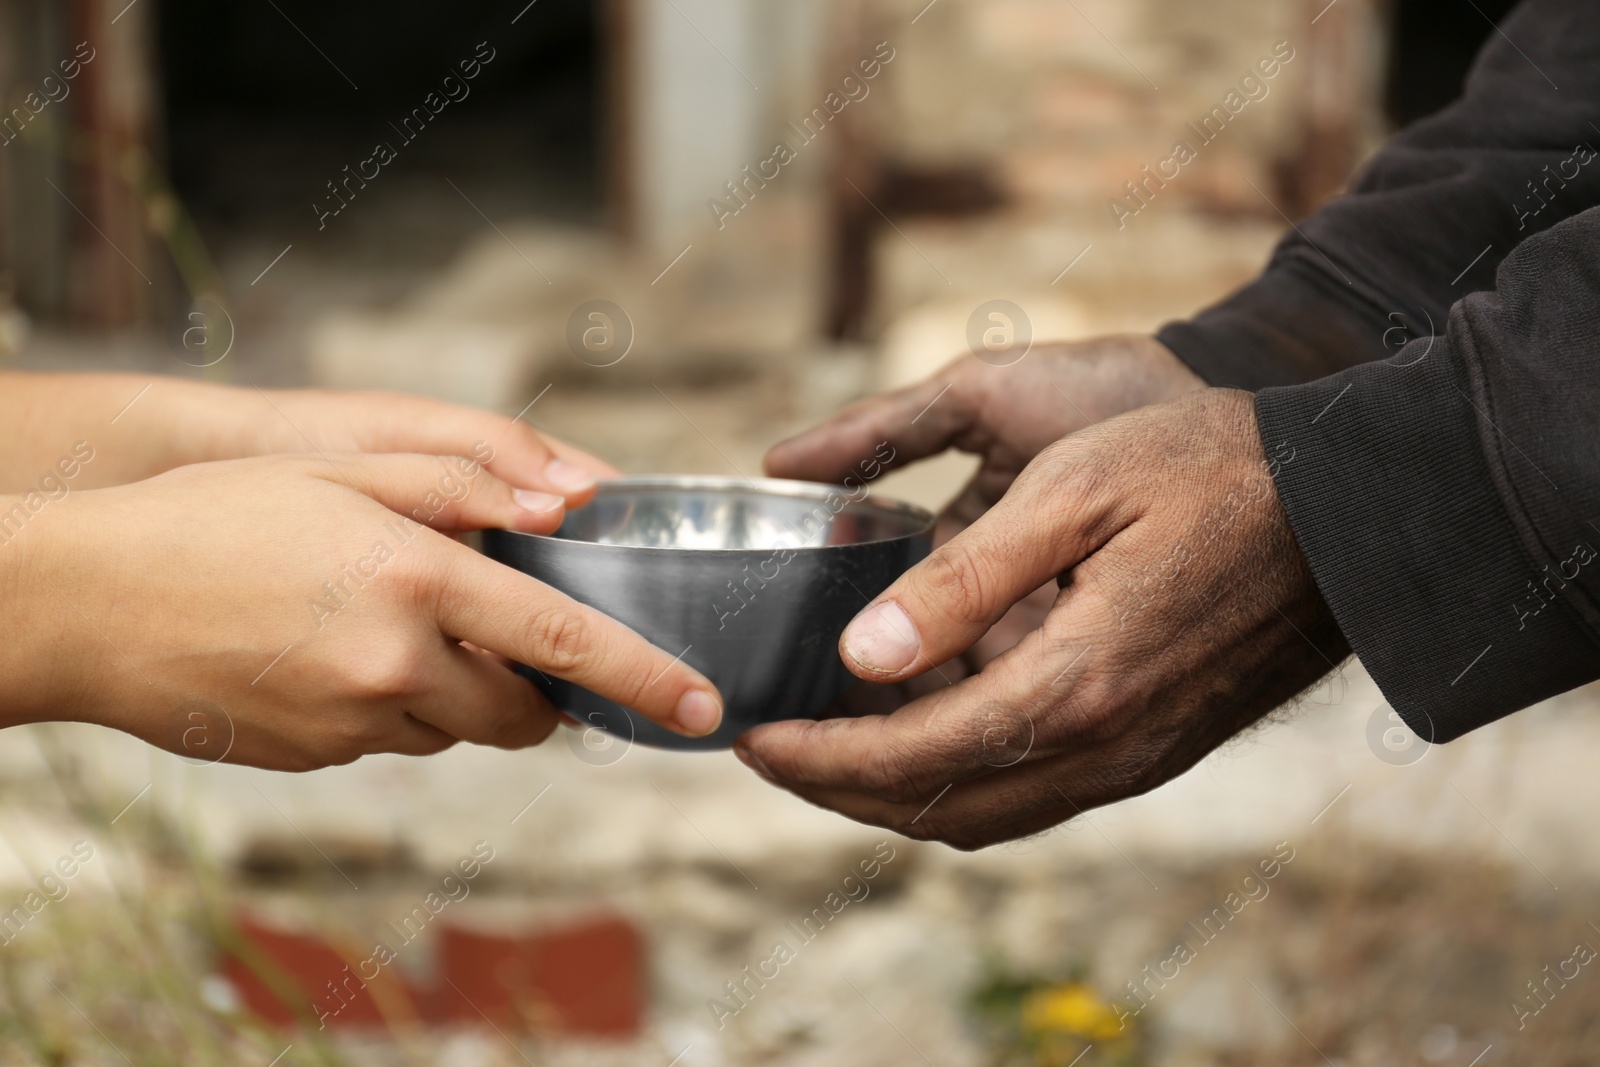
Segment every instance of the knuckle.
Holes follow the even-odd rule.
[[[428,603],[436,613],[442,602],[444,590],[444,569],[430,552],[399,551],[381,564],[380,577],[386,582],[393,582],[393,587],[407,603]],[[426,536],[423,546],[431,550],[440,544],[441,535],[421,527],[408,515],[401,518],[401,523],[412,523],[407,529],[417,536]]]
[[[941,826],[938,840],[947,846],[962,852],[976,852],[995,842],[996,836],[986,833],[982,824],[976,825],[963,825]]]
[[[1027,466],[1017,480],[1030,491],[1055,497],[1082,498],[1092,495],[1098,482],[1092,457],[1093,449],[1085,450],[1071,438],[1063,438],[1047,446]]]
[[[541,457],[548,456],[554,454],[548,442],[540,432],[524,421],[518,420],[513,429],[517,447],[527,450]]]
[[[1074,528],[1082,541],[1099,546],[1135,516],[1140,494],[1128,490],[1126,449],[1107,447],[1104,440],[1086,448],[1082,436],[1102,433],[1103,427],[1097,426],[1048,447],[1018,480],[1018,486],[1040,504],[1046,513],[1057,517],[1057,522]]]
[[[336,767],[349,765],[368,753],[352,748],[338,748],[325,754],[321,765],[327,767]]]
[[[933,825],[925,819],[913,823],[911,814],[903,814],[890,820],[887,829],[893,830],[903,837],[913,841],[939,841],[938,833],[934,833]]]
[[[295,749],[277,754],[266,765],[270,769],[288,773],[298,774],[320,769],[328,765],[327,759],[318,752],[307,749],[295,748]]]
[[[528,647],[533,658],[540,667],[559,675],[578,671],[592,661],[595,650],[595,637],[589,624],[574,608],[563,605],[544,609],[530,619],[527,625]]]
[[[903,835],[921,841],[935,841],[962,852],[975,852],[1015,835],[1009,824],[1009,812],[989,807],[941,810],[938,803],[922,812],[908,811],[899,818],[899,825],[891,827]]]
[[[414,754],[422,756],[434,755],[452,748],[458,743],[458,739],[446,736],[430,740],[419,745],[415,749]]]
[[[961,851],[975,851],[988,842],[973,833],[973,828],[954,818],[939,812],[937,805],[933,809],[922,811],[911,810],[902,814],[892,828],[901,835],[916,841],[937,842]]]
[[[475,724],[471,732],[474,743],[506,749],[519,747],[517,742],[524,730],[524,723],[518,714],[497,709],[492,714],[486,715]]]
[[[378,702],[415,696],[425,688],[430,672],[429,655],[422,649],[408,642],[368,651],[365,655],[350,656],[346,664],[347,686],[358,699],[369,702]]]
[[[521,749],[538,743],[544,739],[554,727],[554,721],[542,722],[539,717],[525,710],[519,709],[499,716],[490,724],[484,744],[504,749]]]
[[[987,566],[982,557],[970,547],[958,540],[949,542],[928,558],[925,565],[926,597],[931,604],[941,605],[945,612],[962,621],[976,621],[987,617],[990,584],[987,574]]]
[[[1078,436],[1061,439],[1044,448],[1025,472],[1026,479],[1036,491],[1054,497],[1083,501],[1098,498],[1113,476],[1104,449],[1084,446]],[[1087,433],[1095,433],[1097,428],[1092,427]]]
[[[942,841],[943,839],[938,830],[938,824],[926,818],[917,819],[914,812],[898,816],[889,828],[902,836],[915,841]]]
[[[1069,436],[1054,441],[1041,450],[1033,462],[1040,467],[1058,470],[1067,470],[1076,469],[1082,466],[1082,449],[1078,448]]]
[[[338,718],[331,724],[320,752],[321,760],[329,766],[339,766],[346,765],[365,755],[382,750],[385,733],[380,724],[368,715],[353,715]]]

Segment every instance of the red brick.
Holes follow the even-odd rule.
[[[360,954],[350,960],[318,936],[276,929],[244,916],[235,921],[241,950],[225,955],[220,972],[235,987],[244,1008],[268,1024],[291,1027],[380,1028],[397,1017],[434,1024],[477,1025],[597,1038],[630,1038],[639,1032],[645,1009],[644,946],[640,932],[624,918],[603,915],[548,929],[511,933],[471,931],[443,924],[438,930],[435,978],[424,986],[408,982],[393,962],[366,986],[359,979]],[[372,990],[381,990],[387,1019]],[[338,996],[329,989],[330,981],[341,990]]]
[[[340,1027],[382,1027],[386,1021],[371,992],[359,980],[351,981],[346,958],[322,939],[313,935],[282,931],[243,917],[236,921],[236,931],[244,941],[249,962],[231,953],[224,958],[221,973],[237,990],[244,1008],[268,1023],[289,1028],[297,1023],[318,1024],[320,1010],[327,1013],[326,1025]],[[412,1006],[418,1001],[418,991],[410,988],[389,967],[379,979]],[[328,982],[341,986],[339,997],[329,990]]]
[[[536,1029],[598,1037],[627,1037],[638,1033],[644,1010],[643,940],[632,924],[618,917],[600,917],[575,925],[521,937],[477,933],[450,927],[442,932],[439,950],[441,973],[439,1012],[464,1023],[488,1017],[498,1025],[523,1025]]]

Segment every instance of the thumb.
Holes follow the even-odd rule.
[[[564,515],[564,499],[557,495],[513,487],[487,471],[478,461],[465,457],[410,454],[332,454],[327,464],[312,468],[319,476],[345,484],[406,518],[439,531],[454,532],[494,527],[533,533],[551,533],[560,525]]]
[[[891,683],[916,675],[967,650],[996,624],[1014,604],[1088,557],[1130,521],[1097,486],[1098,479],[1083,473],[1081,450],[1062,443],[1040,453],[995,506],[896,581],[852,621],[840,639],[845,665],[862,679]],[[1079,454],[1068,464],[1068,449]]]

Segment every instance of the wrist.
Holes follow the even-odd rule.
[[[191,464],[250,457],[262,453],[271,428],[272,409],[250,390],[232,386],[178,379],[161,379],[146,399],[152,401],[131,430],[145,446],[149,460],[144,478]]]
[[[271,436],[282,418],[253,389],[168,377],[142,380],[131,376],[118,376],[105,383],[106,400],[112,409],[120,410],[101,454],[109,460],[96,473],[93,486],[104,487],[140,481],[188,465],[249,457],[269,452],[293,450]]]
[[[18,373],[0,375],[0,421],[12,431],[0,443],[0,490],[23,495],[36,488],[48,493],[57,473],[77,490],[128,484],[191,463],[257,454],[271,407],[244,390],[158,375],[94,374],[38,374]]]
[[[1143,404],[1162,403],[1209,387],[1208,383],[1154,335],[1140,334],[1124,338],[1127,354],[1123,357],[1129,361],[1136,388],[1143,392]]]
[[[1091,422],[1099,422],[1136,409],[1170,401],[1208,387],[1206,382],[1186,366],[1172,351],[1150,334],[1117,334],[1064,344],[1056,349],[1059,371],[1067,392],[1075,398],[1076,410]]]
[[[68,499],[76,494],[64,486],[58,496],[38,491],[0,496],[0,602],[5,603],[13,619],[27,622],[9,628],[9,639],[0,646],[0,727],[55,720],[81,720],[101,657],[93,645],[101,643],[63,585],[63,553],[70,551],[81,557],[87,547],[66,531]],[[81,569],[85,560],[80,558],[75,567]]]

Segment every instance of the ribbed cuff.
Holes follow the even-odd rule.
[[[1530,596],[1528,583],[1545,577],[1521,543],[1492,480],[1467,377],[1443,337],[1411,344],[1394,360],[1360,365],[1323,380],[1259,392],[1255,407],[1268,455],[1285,455],[1275,481],[1295,535],[1323,594],[1351,645],[1394,709],[1422,739],[1441,742],[1597,677],[1600,653],[1559,597],[1547,602]]]

